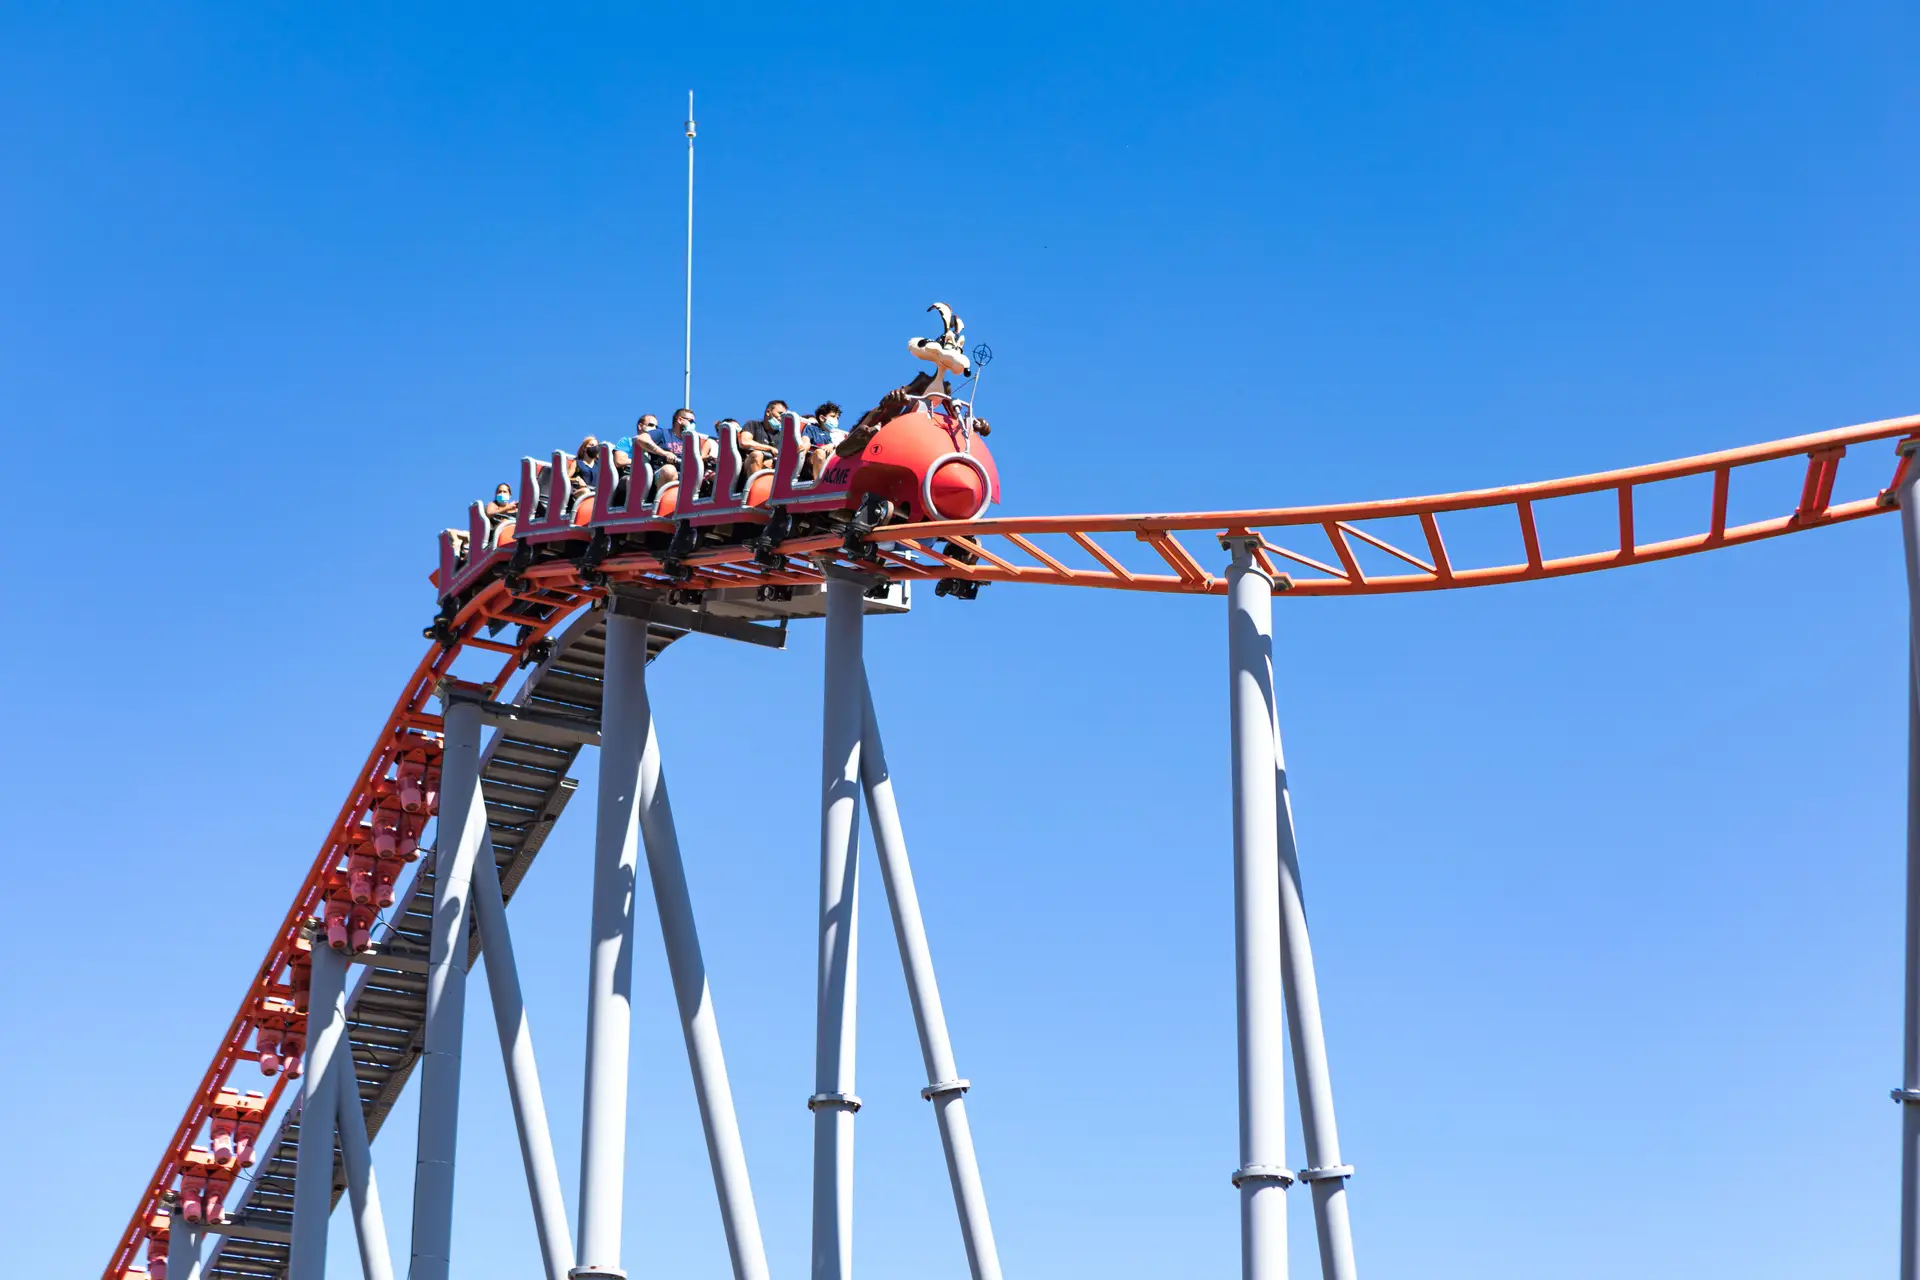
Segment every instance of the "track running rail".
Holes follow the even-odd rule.
[[[1485,586],[1589,572],[1723,548],[1893,511],[1894,493],[1912,461],[1906,449],[1889,450],[1890,480],[1872,496],[1833,504],[1835,481],[1847,450],[1882,442],[1920,439],[1919,414],[1662,463],[1553,481],[1417,498],[1304,507],[1197,513],[990,519],[883,527],[864,545],[849,547],[837,534],[788,539],[764,565],[745,546],[699,551],[675,567],[642,552],[609,558],[588,583],[571,560],[535,565],[511,588],[499,579],[481,587],[452,620],[453,644],[433,647],[410,674],[268,948],[112,1254],[102,1280],[119,1280],[132,1267],[150,1223],[208,1121],[216,1095],[241,1062],[253,1062],[251,1013],[263,996],[282,991],[298,927],[320,909],[327,879],[346,857],[349,835],[373,809],[377,787],[402,749],[440,731],[440,717],[427,709],[435,685],[464,653],[493,653],[504,658],[497,675],[484,682],[495,697],[541,643],[577,609],[601,599],[612,581],[693,593],[728,588],[821,584],[829,564],[845,564],[898,579],[1012,582],[1205,595],[1225,595],[1225,580],[1205,568],[1181,537],[1257,534],[1262,564],[1291,595],[1358,595]],[[1546,502],[1609,492],[1617,495],[1617,535],[1608,549],[1552,556],[1542,544],[1536,514]],[[1637,539],[1635,492],[1654,484],[1700,476],[1713,477],[1709,506],[1699,532],[1648,542]],[[1489,567],[1457,564],[1441,535],[1441,515],[1510,507],[1525,558]],[[1807,460],[1800,493],[1792,508],[1760,520],[1729,526],[1729,503],[1739,472],[1799,455]],[[1128,567],[1101,538],[1129,534],[1165,566],[1148,572]],[[1400,546],[1368,523],[1416,519],[1423,535],[1415,551]],[[1370,575],[1360,564],[1356,543],[1394,559],[1406,570]],[[499,621],[526,628],[511,644],[481,634]],[[1299,548],[1299,534],[1324,538],[1329,549],[1315,556]],[[285,1074],[274,1076],[267,1105],[276,1104],[287,1083]],[[1280,573],[1281,565],[1307,572],[1299,578]]]

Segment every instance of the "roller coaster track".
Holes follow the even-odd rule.
[[[738,635],[774,629],[739,620],[739,601],[821,588],[830,566],[847,566],[898,581],[1035,584],[1201,595],[1225,595],[1225,579],[1204,567],[1215,539],[1257,537],[1256,558],[1286,596],[1331,596],[1455,589],[1560,577],[1721,549],[1890,512],[1920,431],[1917,414],[1653,465],[1545,482],[1427,497],[1292,508],[1171,514],[982,519],[882,527],[862,544],[832,534],[791,538],[757,559],[749,546],[715,547],[671,564],[644,552],[614,556],[587,573],[568,558],[533,564],[517,579],[495,578],[464,603],[451,622],[451,643],[435,643],[409,675],[291,904],[270,935],[269,946],[112,1253],[102,1280],[136,1276],[142,1242],[164,1228],[166,1198],[194,1156],[222,1088],[245,1088],[239,1067],[260,1057],[249,1045],[261,1000],[281,992],[304,923],[319,911],[326,887],[402,750],[439,734],[442,720],[428,708],[437,687],[461,657],[497,656],[499,669],[481,685],[497,700],[518,671],[532,668],[510,701],[526,711],[523,723],[498,730],[483,762],[482,783],[503,892],[512,895],[574,787],[567,773],[580,747],[541,728],[543,712],[597,720],[601,613],[580,611],[603,602],[613,584],[657,592],[661,601],[649,656],[692,629]],[[417,973],[431,919],[432,857],[427,856],[397,901],[349,1004],[351,1054],[370,1132],[376,1132],[419,1056],[425,985]],[[230,1223],[207,1270],[216,1277],[284,1277],[297,1111],[289,1113],[229,1198]],[[1540,531],[1543,510],[1596,495],[1612,499],[1603,546],[1556,555]],[[1515,554],[1493,564],[1470,564],[1447,547],[1441,518],[1491,510],[1508,524]],[[1689,532],[1643,541],[1635,528],[1643,494],[1676,482],[1686,493],[1705,492],[1704,512]],[[1779,487],[1760,478],[1761,467],[1804,459],[1799,488],[1765,517],[1732,524],[1730,505],[1763,500]],[[1842,459],[1851,451],[1888,478],[1868,496],[1834,501]],[[271,1079],[269,1110],[287,1088],[283,1073]]]

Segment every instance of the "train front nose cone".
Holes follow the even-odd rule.
[[[984,509],[987,497],[984,479],[975,468],[956,460],[950,460],[941,465],[931,478],[930,490],[935,511],[929,514],[934,518],[956,520],[971,519]]]

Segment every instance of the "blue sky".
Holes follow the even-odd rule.
[[[897,379],[928,300],[950,300],[999,355],[984,387],[1009,513],[1207,509],[1446,491],[1643,462],[1914,411],[1915,17],[1895,3],[717,9],[65,6],[0,7],[0,405],[14,516],[5,743],[12,926],[0,933],[10,1054],[0,1056],[0,1195],[33,1219],[12,1250],[22,1274],[85,1275],[99,1267],[421,642],[435,532],[528,453],[609,432],[678,400],[684,92],[701,95],[695,400],[704,420],[782,397],[860,402]],[[1903,591],[1894,522],[1880,519],[1740,550],[1558,582],[1420,597],[1276,602],[1280,697],[1362,1268],[1372,1277],[1804,1276],[1885,1270],[1894,1259],[1903,777]],[[870,627],[869,656],[1008,1274],[1231,1275],[1236,1255],[1224,608],[1220,602],[1000,587]],[[653,669],[663,745],[775,1275],[805,1274],[820,635],[802,628],[785,654],[689,640]],[[869,879],[862,1018],[857,1265],[869,1277],[966,1274],[877,884]],[[633,1274],[724,1273],[724,1254],[657,934],[642,904],[626,1262]],[[569,1195],[576,1165],[593,767],[512,912]],[[537,1259],[485,1002],[473,1002],[458,1211],[463,1276],[529,1275]],[[405,1233],[412,1106],[376,1145],[391,1224]],[[1294,1265],[1312,1275],[1311,1227],[1297,1196]]]

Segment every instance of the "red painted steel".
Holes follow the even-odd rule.
[[[1289,508],[1197,513],[980,519],[884,526],[853,556],[838,533],[787,539],[768,564],[757,563],[749,546],[713,547],[688,556],[677,575],[657,557],[639,552],[607,559],[594,583],[583,582],[577,565],[567,559],[532,566],[514,591],[496,577],[477,586],[451,621],[451,644],[433,646],[409,676],[289,908],[271,933],[266,953],[136,1205],[102,1277],[109,1280],[132,1274],[143,1238],[159,1232],[161,1197],[190,1165],[199,1170],[209,1157],[193,1151],[203,1135],[224,1155],[230,1140],[212,1125],[233,1120],[247,1084],[232,1077],[238,1064],[260,1059],[248,1046],[262,1002],[291,993],[298,928],[331,896],[352,899],[356,852],[378,831],[381,804],[422,814],[441,721],[426,708],[435,684],[466,650],[499,653],[506,659],[486,687],[496,697],[530,650],[580,608],[603,596],[606,582],[630,582],[682,589],[820,583],[827,563],[852,564],[899,578],[1013,582],[1191,594],[1224,595],[1224,579],[1208,571],[1182,537],[1258,534],[1263,564],[1307,570],[1276,585],[1290,595],[1354,595],[1486,586],[1589,572],[1728,547],[1892,511],[1893,493],[1911,459],[1889,447],[1870,456],[1894,464],[1887,483],[1869,496],[1833,503],[1842,460],[1869,454],[1865,446],[1920,438],[1920,414],[1669,462],[1566,479],[1428,497]],[[1644,543],[1636,539],[1636,494],[1652,485],[1700,476],[1713,478],[1701,531]],[[1550,555],[1538,527],[1537,512],[1551,502],[1610,491],[1617,495],[1608,548]],[[1467,565],[1445,542],[1440,518],[1462,512],[1512,507],[1517,559],[1490,565]],[[1728,509],[1742,472],[1795,456],[1808,460],[1798,493],[1782,513],[1730,527]],[[477,635],[518,603],[538,604],[549,616],[529,624],[514,645]],[[1367,524],[1410,518],[1420,527],[1426,559]],[[1099,536],[1123,535],[1160,567],[1129,567]],[[1368,574],[1358,558],[1356,542],[1413,570]],[[272,1108],[289,1077],[275,1074],[263,1103],[245,1102],[247,1116]],[[1323,537],[1329,550],[1316,556],[1296,545],[1298,533]]]

